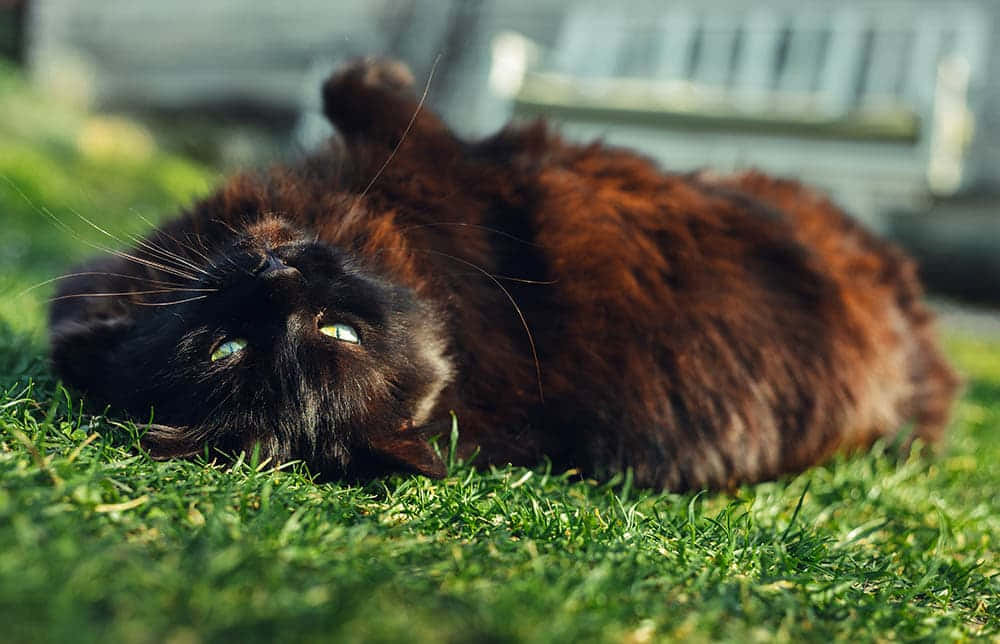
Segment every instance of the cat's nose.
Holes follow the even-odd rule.
[[[264,256],[254,272],[257,277],[269,279],[280,277],[293,277],[302,275],[297,269],[286,264],[279,258],[273,254],[268,252]]]

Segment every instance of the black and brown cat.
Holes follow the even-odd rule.
[[[638,484],[673,489],[731,486],[801,470],[840,450],[865,447],[911,423],[916,437],[934,442],[944,429],[957,382],[937,345],[912,262],[808,188],[753,172],[725,178],[704,174],[671,174],[628,150],[566,143],[539,121],[472,143],[457,139],[435,115],[420,109],[405,67],[395,62],[368,60],[351,64],[323,86],[325,113],[341,133],[328,149],[298,164],[238,177],[134,247],[91,262],[63,282],[51,310],[52,361],[64,381],[142,422],[152,418],[144,443],[155,456],[186,457],[214,447],[229,453],[258,446],[277,462],[299,458],[324,477],[367,476],[399,468],[441,477],[445,468],[425,439],[448,428],[452,409],[460,420],[460,452],[479,450],[477,463],[537,464],[542,458],[598,476],[632,467]]]

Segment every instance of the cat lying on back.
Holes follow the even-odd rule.
[[[671,174],[627,150],[566,143],[540,123],[507,129],[477,144],[458,140],[435,115],[419,110],[406,68],[394,62],[364,61],[345,68],[324,85],[324,111],[342,135],[328,150],[296,165],[232,179],[217,193],[154,232],[136,247],[96,260],[63,281],[51,310],[52,359],[65,382],[149,425],[144,444],[157,457],[190,457],[210,448],[232,453],[259,445],[264,458],[302,460],[323,477],[368,476],[396,469],[443,477],[444,465],[425,439],[446,432],[453,409],[460,421],[460,453],[479,451],[476,463],[538,464],[543,458],[597,476],[632,468],[638,484],[673,489],[731,486],[801,470],[841,450],[862,448],[911,424],[915,436],[931,442],[941,437],[957,382],[937,346],[912,263],[895,248],[869,234],[824,198],[792,182],[751,173],[729,177]]]

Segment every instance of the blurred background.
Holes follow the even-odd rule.
[[[391,55],[408,61],[422,85],[438,57],[428,101],[465,137],[486,136],[512,118],[549,117],[570,139],[595,139],[639,149],[673,171],[707,167],[723,172],[752,167],[818,185],[868,225],[899,241],[921,260],[926,281],[939,292],[977,302],[1000,303],[1000,2],[989,0],[772,0],[764,3],[733,0],[632,1],[627,3],[551,0],[183,0],[0,0],[0,55],[6,59],[0,84],[0,135],[30,147],[39,143],[25,128],[38,127],[48,142],[58,135],[87,159],[114,159],[120,172],[160,177],[154,185],[121,194],[119,203],[131,208],[205,190],[219,172],[301,156],[332,132],[319,112],[319,84],[338,63],[363,54]],[[26,153],[5,155],[0,140],[0,174],[24,191]],[[0,263],[30,252],[9,240],[0,243]],[[45,186],[23,197],[46,205],[59,198]],[[103,177],[92,185],[120,191],[122,182]]]

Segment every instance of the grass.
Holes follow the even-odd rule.
[[[81,412],[80,402],[53,380],[44,359],[44,287],[19,296],[26,287],[57,274],[92,249],[49,224],[44,208],[69,224],[78,212],[118,231],[144,228],[134,209],[151,218],[164,214],[213,185],[213,173],[145,146],[146,153],[103,147],[79,133],[109,125],[31,95],[9,72],[0,78],[0,131],[0,203],[4,233],[0,248],[0,608],[6,641],[146,642],[366,640],[481,641],[830,640],[955,640],[1000,637],[1000,494],[1000,341],[952,336],[948,348],[969,379],[967,392],[956,411],[950,447],[942,457],[898,459],[882,451],[840,460],[785,480],[744,487],[732,494],[662,494],[633,489],[626,477],[602,484],[542,468],[477,470],[452,462],[448,479],[392,477],[361,486],[315,483],[297,466],[276,470],[250,456],[228,468],[151,460],[136,446],[136,429]]]

